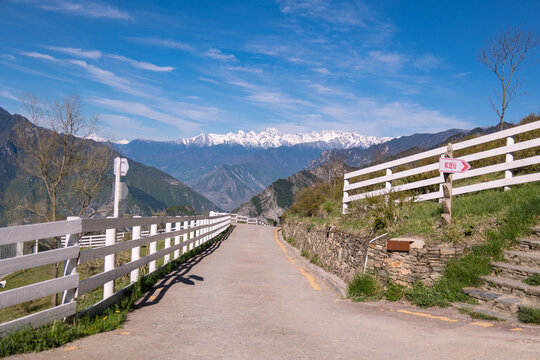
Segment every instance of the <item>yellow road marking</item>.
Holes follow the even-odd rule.
[[[315,290],[321,290],[321,288],[315,281],[314,277],[305,271],[303,268],[299,267],[298,270],[307,278],[310,283],[311,287]]]
[[[64,351],[68,352],[73,351],[79,349],[79,347],[75,346],[68,346],[70,347],[66,347],[65,346]]]
[[[435,316],[430,314],[424,313],[416,312],[405,310],[397,310],[397,312],[403,313],[416,316],[429,318],[431,319],[435,319],[450,322],[457,322],[458,320],[447,318],[449,317],[439,316]]]
[[[275,237],[275,240],[276,242],[280,247],[284,253],[287,253],[287,251],[283,244],[278,240],[277,230],[276,229],[274,233]]]
[[[523,331],[523,329],[518,327],[514,328],[512,328],[511,331]]]
[[[157,299],[157,296],[153,295],[149,297],[149,301],[153,301]]]
[[[314,290],[320,290],[322,289],[316,282],[313,276],[307,273],[303,268],[299,267],[298,269],[308,280],[311,286]],[[276,243],[280,246],[281,250],[286,254],[287,254],[287,251],[283,244],[278,240],[278,237],[277,228],[274,232],[275,239]],[[292,263],[295,263],[294,259],[288,255],[287,255],[287,259]]]
[[[127,331],[122,331],[118,333],[121,335],[131,335],[131,332]]]
[[[489,327],[493,327],[494,325],[492,323],[482,322],[472,322],[468,325],[480,326],[485,328]]]

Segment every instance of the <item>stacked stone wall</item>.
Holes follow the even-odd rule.
[[[328,231],[298,222],[286,222],[283,227],[284,236],[293,238],[296,242],[295,246],[301,250],[308,252],[311,256],[316,255],[326,269],[348,282],[358,273],[363,271],[366,252],[368,250],[367,270],[375,273],[382,279],[390,278],[396,283],[409,286],[418,281],[422,282],[427,285],[432,285],[434,280],[439,279],[445,265],[454,258],[462,256],[468,249],[460,244],[444,243],[430,244],[418,239],[413,242],[409,252],[386,251],[386,239],[380,239],[368,245],[370,238],[364,238],[348,232],[336,229]]]

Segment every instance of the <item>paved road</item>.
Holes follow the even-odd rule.
[[[343,300],[318,278],[314,278],[287,246],[274,238],[274,229],[250,225],[239,225],[231,236],[185,269],[180,269],[146,296],[140,308],[131,313],[123,329],[86,338],[49,352],[19,356],[32,359],[231,359],[525,359],[540,359],[540,330],[523,326],[521,330],[510,330],[514,327],[505,323],[487,327],[490,323],[477,323],[451,309],[419,310],[403,304],[376,303],[362,304]]]

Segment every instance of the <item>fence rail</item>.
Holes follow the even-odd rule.
[[[538,148],[540,144],[540,138],[538,137],[516,143],[514,136],[540,129],[540,121],[536,121],[527,124],[453,144],[453,150],[458,151],[505,138],[507,145],[462,156],[459,158],[469,162],[505,155],[505,162],[473,169],[464,173],[453,174],[453,181],[461,180],[505,171],[503,179],[491,180],[453,188],[453,195],[457,195],[484,190],[531,182],[540,181],[540,172],[517,176],[514,176],[512,170],[532,165],[540,164],[540,157]],[[392,171],[397,167],[417,162],[437,156],[441,157],[446,151],[448,147],[444,146],[417,154],[344,174],[343,214],[348,211],[348,204],[353,201],[360,200],[368,197],[384,195],[391,191],[396,192],[421,189],[430,186],[443,184],[445,179],[442,175],[393,186],[392,181],[423,174],[438,170],[439,166],[438,162],[397,172]],[[442,187],[439,190],[421,194],[415,197],[415,201],[422,201],[443,198]],[[534,156],[515,160],[513,153],[534,148]],[[355,182],[354,178],[362,176],[369,177],[384,170],[386,175]],[[378,186],[383,188],[372,190],[365,189],[374,186]],[[352,191],[359,192],[351,195]]]
[[[62,238],[62,248],[0,260],[0,275],[64,261],[64,276],[8,290],[0,291],[0,309],[58,293],[62,293],[61,305],[44,310],[0,324],[0,336],[28,325],[39,326],[54,320],[60,320],[76,314],[77,298],[103,285],[103,300],[93,307],[102,309],[120,296],[126,288],[115,291],[115,280],[130,273],[130,284],[138,281],[141,267],[148,266],[148,274],[156,270],[156,260],[163,258],[163,266],[180,256],[180,252],[185,253],[214,238],[231,225],[231,214],[221,213],[208,216],[170,217],[135,217],[127,219],[92,219],[70,218],[65,221],[0,228],[0,245],[52,238]],[[77,267],[90,261],[104,258],[104,268],[102,272],[82,280],[79,279]],[[116,253],[131,250],[131,261],[116,267],[115,262]],[[105,232],[97,238],[104,244],[97,246],[94,238],[80,235],[89,232]],[[131,228],[131,240],[116,242],[125,238],[125,232],[117,233],[117,229]],[[141,247],[147,245],[149,249],[148,253],[141,257]],[[85,250],[81,250],[83,244],[93,243],[92,248]],[[164,247],[158,250],[158,243],[164,239]],[[150,228],[146,233],[141,230],[143,226]],[[158,231],[158,225],[164,228]]]
[[[239,222],[248,224],[268,226],[267,222],[263,221],[258,218],[250,218],[246,216],[235,214],[231,214],[231,219],[239,223]]]

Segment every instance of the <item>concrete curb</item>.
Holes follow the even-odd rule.
[[[307,259],[302,256],[299,250],[295,247],[291,246],[288,242],[284,240],[282,235],[281,228],[278,228],[278,238],[287,248],[295,257],[297,261],[307,268],[323,281],[342,298],[347,298],[347,286],[345,282],[337,276],[325,270],[318,266],[313,264]]]

